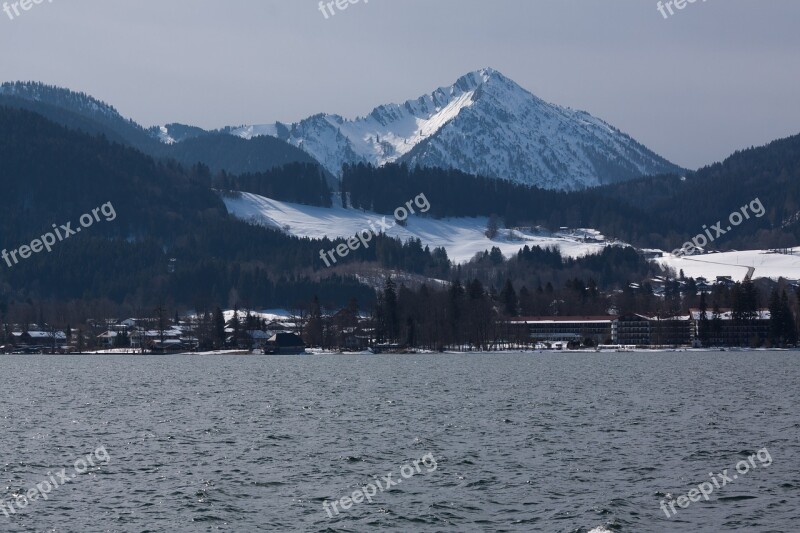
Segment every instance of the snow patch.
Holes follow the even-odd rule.
[[[488,221],[488,217],[435,219],[428,217],[411,215],[407,221],[406,227],[396,226],[387,231],[387,235],[406,241],[410,238],[419,238],[423,246],[444,247],[453,262],[462,263],[471,259],[476,255],[497,246],[507,257],[516,253],[525,246],[558,247],[564,256],[577,257],[600,252],[609,244],[605,242],[588,242],[567,232],[540,232],[527,228],[503,229],[495,239],[486,238],[485,233]],[[233,196],[223,195],[223,200],[229,213],[247,222],[277,229],[294,236],[320,239],[349,238],[384,217],[390,222],[391,216],[377,214],[373,212],[336,206],[329,208],[317,207],[279,201],[249,193],[242,193]],[[577,235],[589,234],[599,239],[601,235],[593,230],[582,230]]]
[[[753,271],[752,278],[766,278],[777,279],[781,277],[792,279],[800,278],[800,247],[792,250],[793,254],[781,254],[766,250],[733,251],[680,257],[669,254],[655,261],[662,265],[675,269],[676,273],[682,270],[687,277],[704,277],[713,281],[717,276],[729,276],[736,281],[742,281],[752,267]]]

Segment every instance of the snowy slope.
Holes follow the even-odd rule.
[[[160,126],[156,126],[152,127],[148,130],[152,136],[164,144],[170,145],[208,134],[209,132],[197,127],[176,123]]]
[[[733,280],[742,281],[750,268],[754,269],[752,278],[771,278],[775,279],[782,277],[789,279],[800,279],[800,248],[794,248],[795,255],[778,254],[763,250],[736,251],[679,257],[668,255],[656,262],[673,268],[677,273],[682,269],[687,277],[704,277],[710,280],[714,280],[716,276],[731,276]]]
[[[245,138],[262,135],[276,136],[306,151],[336,176],[344,164],[364,162],[378,166],[393,162],[448,168],[555,189],[573,189],[632,178],[640,175],[673,172],[681,170],[610,125],[586,113],[546,103],[493,69],[483,69],[463,76],[453,86],[440,88],[428,95],[404,103],[380,106],[366,116],[350,120],[337,115],[319,114],[292,125],[274,124],[248,126],[227,129],[230,133]]]
[[[614,244],[593,229],[581,229],[552,234],[541,232],[514,230],[502,230],[496,239],[488,239],[484,234],[488,221],[485,217],[436,219],[411,215],[406,227],[395,226],[386,233],[399,239],[419,238],[425,246],[445,248],[451,260],[460,263],[496,246],[508,257],[525,246],[557,246],[564,256],[577,257],[602,251],[603,247]],[[341,207],[339,202],[334,202],[335,207],[326,208],[283,202],[248,193],[242,193],[235,197],[223,197],[228,211],[236,217],[254,224],[277,228],[292,235],[317,239],[338,237],[347,238],[362,230],[381,226],[376,222],[385,216],[366,211]],[[678,272],[682,269],[686,276],[706,278],[713,281],[718,276],[730,276],[735,280],[743,280],[750,267],[754,268],[753,278],[762,277],[800,279],[800,248],[795,248],[795,255],[783,255],[757,250],[698,255],[680,258],[668,255],[655,261]],[[597,242],[584,242],[587,238]]]
[[[515,231],[512,238],[509,230],[503,230],[497,238],[490,240],[484,235],[488,220],[484,217],[435,219],[411,215],[406,227],[396,226],[386,232],[390,236],[402,239],[419,238],[424,246],[445,248],[450,259],[458,263],[468,261],[477,253],[486,251],[496,246],[507,256],[515,253],[526,245],[533,246],[558,246],[564,256],[576,257],[601,251],[605,243],[584,243],[572,236],[545,236]],[[379,228],[377,221],[384,217],[372,212],[340,207],[324,208],[277,201],[250,193],[242,193],[238,198],[223,197],[228,211],[235,216],[251,223],[280,229],[292,235],[317,239],[323,238],[350,237],[362,230],[370,228],[370,222]],[[385,219],[391,223],[391,216]]]

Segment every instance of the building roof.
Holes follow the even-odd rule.
[[[598,316],[558,316],[540,317],[518,317],[511,320],[512,323],[595,323],[611,322],[618,317],[607,315],[602,315]]]
[[[722,320],[733,320],[733,311],[729,308],[720,308],[719,311],[720,312],[719,317]],[[771,312],[767,309],[762,309],[757,312],[755,318],[761,320],[769,320],[771,317]],[[698,308],[694,308],[689,311],[693,320],[701,320],[702,313]],[[713,309],[706,310],[706,318],[711,321],[714,317],[714,313]]]
[[[300,336],[296,334],[292,333],[277,333],[271,337],[268,342],[276,344],[281,347],[298,347],[305,346],[305,344]]]
[[[50,339],[51,341],[54,337],[57,339],[62,340],[66,339],[66,334],[62,331],[55,331],[55,335],[49,331],[28,331],[27,334],[31,339],[38,340]],[[26,334],[24,332],[12,332],[12,336],[19,338]]]

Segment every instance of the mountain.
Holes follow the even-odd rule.
[[[146,129],[132,120],[124,118],[114,107],[83,93],[33,82],[8,82],[0,85],[0,106],[32,111],[72,130],[78,130],[95,135],[103,135],[110,141],[130,146],[158,159],[174,159],[187,166],[202,163],[215,172],[223,170],[233,174],[265,172],[280,166],[295,163],[311,164],[315,162],[313,158],[303,151],[277,138],[263,137],[249,141],[236,138],[222,132],[210,132],[197,127],[177,124]]]
[[[432,207],[426,215],[436,217],[468,217],[496,215],[506,227],[542,226],[556,231],[561,226],[575,228],[594,228],[606,235],[640,247],[673,250],[722,220],[723,231],[746,205],[751,215],[731,230],[715,235],[712,250],[740,249],[795,248],[800,242],[800,134],[761,146],[736,152],[725,160],[685,174],[649,176],[579,191],[561,191],[545,190],[516,183],[468,175],[460,171],[390,164],[377,168],[363,164],[347,167],[343,173],[340,188],[350,207],[390,214],[397,208],[399,198],[413,197],[423,191]]]
[[[545,102],[493,69],[486,68],[463,76],[451,86],[438,89],[432,93],[404,103],[379,106],[366,116],[350,120],[337,115],[319,114],[291,125],[277,124],[243,126],[226,130],[234,135],[248,139],[263,136],[276,137],[309,153],[333,174],[340,175],[343,165],[366,163],[379,166],[397,161],[427,167],[453,168],[467,173],[505,179],[549,189],[572,190],[623,181],[647,175],[681,172],[680,168],[652,152],[619,130],[583,111],[577,111]]]
[[[0,316],[10,307],[34,300],[42,302],[95,302],[83,310],[91,313],[112,304],[128,306],[127,313],[170,302],[182,308],[206,309],[227,305],[231,294],[240,294],[242,303],[284,307],[314,297],[344,305],[354,296],[368,304],[374,292],[351,277],[343,278],[325,271],[318,257],[320,244],[247,224],[230,217],[220,196],[211,189],[211,176],[201,168],[184,169],[168,162],[160,162],[123,144],[66,128],[30,111],[0,107],[0,250],[14,252],[60,227],[71,226],[72,236],[64,232],[51,248],[28,256],[10,254],[0,260]],[[386,239],[385,247],[398,262],[405,257],[403,244]],[[94,213],[95,222],[84,226],[82,214]]]
[[[337,115],[319,114],[292,125],[278,124],[232,127],[214,131],[177,123],[147,129],[122,116],[115,108],[88,95],[38,83],[5,83],[0,86],[0,105],[31,110],[69,128],[103,135],[109,140],[128,145],[159,159],[173,158],[186,166],[201,163],[216,172],[223,170],[235,174],[264,172],[285,164],[319,162],[329,173],[329,182],[341,174],[343,166],[364,163],[380,166],[390,163],[406,163],[413,166],[446,168],[556,190],[573,190],[625,181],[647,175],[679,172],[683,170],[655,154],[625,134],[591,115],[544,102],[495,70],[485,68],[462,77],[455,84],[406,103],[379,106],[367,116],[350,120]]]
[[[189,166],[199,162],[205,164],[214,172],[224,171],[235,174],[266,172],[285,165],[298,163],[318,165],[311,155],[279,139],[268,137],[260,137],[247,140],[216,132],[190,137],[183,141],[171,144],[164,155],[174,159],[183,164]]]
[[[7,82],[0,85],[0,106],[4,106],[32,111],[68,128],[106,136],[111,141],[129,145],[148,153],[163,151],[163,147],[149,132],[133,121],[122,117],[115,108],[84,93],[34,82]]]
[[[652,225],[638,240],[674,248],[721,220],[726,227],[732,214],[751,204],[764,212],[761,216],[751,216],[733,230],[715,239],[715,247],[746,249],[795,247],[800,241],[800,135],[795,135],[763,145],[739,151],[722,161],[689,173],[684,177],[643,177],[629,182],[596,189],[597,193],[605,198],[599,202],[612,201],[626,203],[629,207],[651,214]],[[638,220],[629,219],[626,223],[631,228],[641,225]],[[664,235],[668,242],[661,244],[655,239],[659,235]]]
[[[154,126],[148,129],[150,135],[161,142],[168,145],[203,136],[209,134],[209,132],[199,127],[177,123],[173,123],[162,126]]]

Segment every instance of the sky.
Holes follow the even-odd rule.
[[[0,81],[34,80],[85,92],[115,106],[124,115],[146,126],[178,122],[209,128],[278,121],[293,122],[322,111],[352,118],[368,114],[377,105],[408,100],[453,83],[460,75],[484,67],[493,67],[539,97],[556,104],[585,110],[617,127],[667,159],[691,169],[721,160],[733,152],[800,132],[800,3],[796,0],[697,0],[665,19],[654,0],[362,0],[325,17],[317,0],[44,0],[18,15],[0,12]]]

